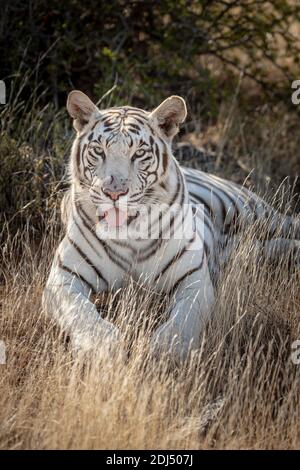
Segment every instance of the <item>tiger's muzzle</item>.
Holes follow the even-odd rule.
[[[102,185],[102,192],[108,197],[112,200],[114,201],[119,200],[120,196],[124,196],[128,194],[129,190],[128,182],[129,182],[128,178],[124,178],[119,176],[110,175],[112,176],[105,178]]]

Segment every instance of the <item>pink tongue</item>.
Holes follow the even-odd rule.
[[[127,219],[127,212],[119,210],[118,208],[110,208],[112,209],[108,209],[105,213],[105,219],[107,223],[110,228],[123,226]]]

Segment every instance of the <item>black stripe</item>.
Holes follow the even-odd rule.
[[[108,283],[106,279],[104,278],[102,274],[99,270],[91,261],[88,257],[75,242],[71,239],[69,235],[67,235],[67,237],[69,241],[86,263],[92,268],[99,278],[101,278],[105,283],[108,288]]]
[[[198,270],[199,270],[202,268],[204,257],[204,250],[202,253],[202,259],[200,265],[197,267],[192,269],[179,278],[173,286],[172,285],[171,291],[174,292],[180,283],[189,276]]]
[[[202,197],[195,193],[189,190],[189,195],[195,199],[202,204],[209,213],[210,217],[213,219],[215,219],[215,214],[213,210],[209,204],[203,199],[202,198]]]
[[[95,122],[90,130],[91,131],[93,131],[96,126],[102,119],[101,117],[100,119],[99,119]]]
[[[164,150],[163,153],[163,175],[165,174],[168,166],[168,154],[166,150]]]
[[[100,257],[101,257],[97,250],[96,249],[88,239],[83,231],[77,222],[74,213],[73,215],[73,219],[77,228],[86,242],[97,256]],[[81,217],[80,220],[82,221]]]
[[[181,249],[181,251],[176,254],[166,265],[162,270],[160,273],[158,273],[154,279],[155,282],[159,277],[162,277],[165,272],[173,265],[178,261],[179,261],[183,254],[187,252],[188,248],[192,243],[195,239],[196,233],[194,233],[193,237],[188,242],[186,246]]]
[[[130,117],[134,118],[137,122],[143,126],[147,123],[141,119],[133,114],[130,113],[130,115],[129,113]]]
[[[231,204],[235,212],[233,218],[236,218],[237,215],[239,215],[240,211],[236,201],[233,197],[229,192],[230,188],[224,188],[222,182],[217,182],[213,181],[209,182],[202,179],[200,175],[197,177],[188,175],[186,178],[188,182],[190,180],[191,184],[197,185],[208,190],[224,205],[224,202],[216,191],[220,191],[224,198],[229,200],[229,205]],[[236,194],[237,198],[244,206],[247,202],[252,209],[255,213],[256,208],[251,207],[252,204],[244,198],[243,198],[241,194]],[[225,210],[226,214],[225,214],[224,222],[228,212],[229,211]],[[223,212],[224,214],[224,209]]]
[[[93,227],[93,222],[90,218],[85,212],[78,201],[75,201],[75,205],[79,216],[80,216],[82,221],[85,226],[93,235],[100,245],[104,250],[106,254],[112,262],[122,269],[127,270],[129,266],[129,261],[117,253],[113,254],[112,255],[112,250],[103,240],[99,239]],[[114,255],[116,255],[119,259],[118,261]],[[89,223],[87,223],[85,219],[87,219]],[[125,265],[121,263],[122,260]]]
[[[78,278],[79,280],[87,285],[93,294],[96,294],[96,290],[95,289],[90,282],[89,282],[81,275],[73,271],[68,267],[62,263],[62,261],[60,257],[60,255],[58,255],[58,264],[59,268]]]
[[[147,254],[140,257],[139,257],[137,261],[140,262],[146,261],[154,255],[161,246],[164,241],[164,239],[163,238],[159,238],[155,240],[153,241],[155,242],[151,243],[151,248],[154,244],[155,245],[151,251]],[[149,250],[149,247],[148,248]]]

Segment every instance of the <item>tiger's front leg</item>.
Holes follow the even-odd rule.
[[[63,270],[54,262],[52,269],[43,294],[43,309],[59,323],[63,331],[70,335],[72,349],[77,353],[90,353],[101,356],[115,357],[117,355],[124,356],[120,332],[114,325],[102,318],[95,306],[89,299],[89,288],[81,279]]]
[[[200,345],[201,333],[211,312],[215,297],[210,275],[205,256],[201,266],[187,271],[185,276],[179,284],[176,290],[173,306],[171,307],[169,319],[155,331],[151,341],[151,352],[156,356],[166,353],[170,356],[171,360],[176,363],[181,363],[186,360],[190,352],[198,349]]]

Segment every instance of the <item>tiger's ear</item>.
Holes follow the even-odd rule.
[[[184,99],[178,96],[171,96],[165,100],[150,114],[149,118],[159,129],[163,134],[166,138],[172,139],[174,135],[178,132],[179,128],[179,124],[185,120],[187,113],[186,105]]]
[[[77,131],[81,131],[84,126],[89,122],[93,115],[98,114],[99,111],[95,104],[91,101],[89,97],[82,92],[77,90],[74,90],[69,93],[67,100],[67,110],[70,115],[74,120],[73,126]]]

